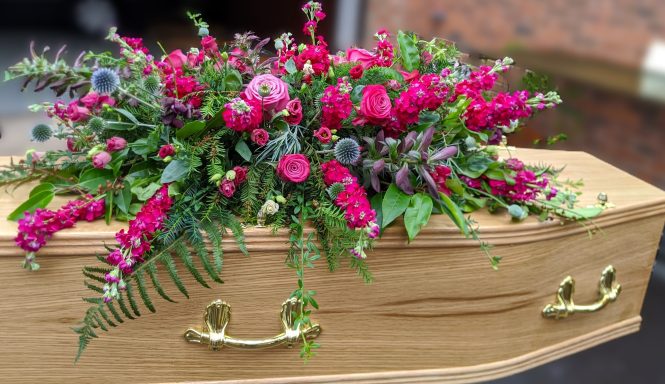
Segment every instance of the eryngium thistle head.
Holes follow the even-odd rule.
[[[118,74],[114,71],[110,69],[106,68],[99,68],[92,73],[91,80],[92,86],[94,91],[104,94],[110,94],[116,91],[120,84],[120,80]]]
[[[88,122],[88,128],[97,134],[101,134],[106,128],[107,124],[105,120],[99,117],[92,117]]]
[[[327,188],[327,192],[329,196],[332,200],[335,200],[339,194],[340,193],[345,190],[345,185],[341,183],[334,183]]]
[[[158,92],[160,85],[160,81],[159,77],[152,75],[144,79],[143,84],[144,89],[148,92],[152,94],[156,94]]]
[[[360,146],[356,141],[351,138],[344,138],[339,140],[335,146],[334,151],[334,155],[337,161],[345,165],[355,164],[360,158]]]
[[[37,142],[44,142],[48,140],[52,137],[52,130],[48,125],[44,124],[39,124],[32,128],[32,139]]]

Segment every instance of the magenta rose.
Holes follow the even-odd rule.
[[[103,151],[96,154],[92,157],[92,163],[93,167],[100,169],[103,169],[111,160],[112,159],[110,154],[105,151]]]
[[[251,140],[259,146],[263,146],[266,145],[269,139],[269,133],[264,129],[259,128],[253,130],[250,135]]]
[[[203,37],[201,41],[201,45],[205,52],[211,52],[213,53],[218,51],[218,46],[215,38],[211,36],[207,36]]]
[[[171,65],[172,67],[177,69],[182,67],[186,62],[187,64],[187,56],[179,49],[173,51],[166,57],[165,61]]]
[[[368,85],[363,88],[362,94],[363,96],[360,105],[359,115],[362,115],[370,123],[379,125],[385,122],[390,118],[392,106],[391,101],[384,86],[380,85]]]
[[[277,174],[282,180],[295,183],[302,183],[309,177],[310,171],[310,164],[308,159],[305,155],[299,154],[291,154],[285,155],[279,160],[277,167]]]
[[[237,187],[238,186],[246,181],[247,177],[248,167],[238,166],[233,167],[233,169],[235,173],[235,177],[233,181]]]
[[[123,149],[127,146],[127,141],[124,139],[120,137],[112,137],[106,140],[107,147],[107,151],[112,152],[119,151]]]
[[[235,194],[236,189],[234,181],[226,179],[225,179],[220,183],[219,188],[219,190],[225,197],[230,198]]]
[[[372,53],[364,49],[360,48],[352,48],[347,50],[347,58],[348,62],[356,62],[360,64],[365,69],[366,69],[376,64],[376,56]]]
[[[270,74],[257,75],[251,80],[245,91],[246,98],[250,100],[255,100],[262,104],[265,111],[280,111],[285,108],[290,99],[288,92],[288,85],[282,80]]]
[[[167,144],[160,147],[158,154],[159,157],[163,159],[167,157],[168,156],[172,156],[175,152],[175,147],[171,144]]]
[[[284,119],[288,124],[295,125],[299,124],[302,120],[303,114],[301,101],[297,98],[289,101],[286,105],[286,109],[289,115],[284,118]]]

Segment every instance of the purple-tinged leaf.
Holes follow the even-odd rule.
[[[420,165],[419,170],[420,175],[426,183],[427,184],[429,193],[436,199],[438,199],[438,191],[437,186],[434,180],[428,171],[425,166],[421,166]]]
[[[396,173],[395,178],[395,184],[404,192],[410,195],[414,194],[414,190],[410,180],[409,173],[410,175],[409,169],[407,164],[404,164],[400,170]]]
[[[428,127],[422,134],[419,150],[422,152],[427,151],[432,141],[435,130],[434,127]]]
[[[382,159],[378,159],[380,160],[375,161],[372,167],[373,173],[377,174],[377,175],[384,171],[385,165],[385,161]]]
[[[410,131],[404,138],[401,145],[401,151],[402,153],[410,151],[414,144],[415,144],[417,136],[417,132],[413,131]]]
[[[435,153],[430,157],[430,161],[440,161],[445,160],[452,157],[456,155],[459,149],[455,146],[449,146],[440,150]]]

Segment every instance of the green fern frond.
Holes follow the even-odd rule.
[[[157,269],[155,264],[151,263],[147,266],[146,270],[152,282],[156,292],[165,300],[171,302],[177,302],[170,298],[165,292],[157,276]]]

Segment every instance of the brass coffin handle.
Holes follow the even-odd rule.
[[[616,300],[621,291],[621,284],[615,284],[616,278],[616,269],[611,265],[603,269],[599,284],[599,299],[595,303],[587,305],[579,305],[574,303],[573,297],[575,286],[575,281],[571,276],[567,276],[560,285],[556,294],[557,302],[553,304],[549,304],[543,309],[542,314],[545,318],[560,319],[565,318],[570,315],[581,312],[584,313],[596,312],[603,308],[608,304]]]
[[[231,307],[222,300],[217,300],[208,305],[205,312],[203,326],[201,331],[190,328],[184,334],[185,340],[191,343],[207,344],[211,350],[219,350],[225,346],[246,349],[258,349],[274,347],[284,344],[290,348],[299,343],[304,336],[307,340],[316,338],[321,333],[321,327],[317,324],[310,326],[295,325],[296,314],[301,310],[302,302],[293,297],[283,302],[280,317],[282,324],[283,332],[273,337],[262,339],[239,339],[226,334],[226,328],[231,318]]]

